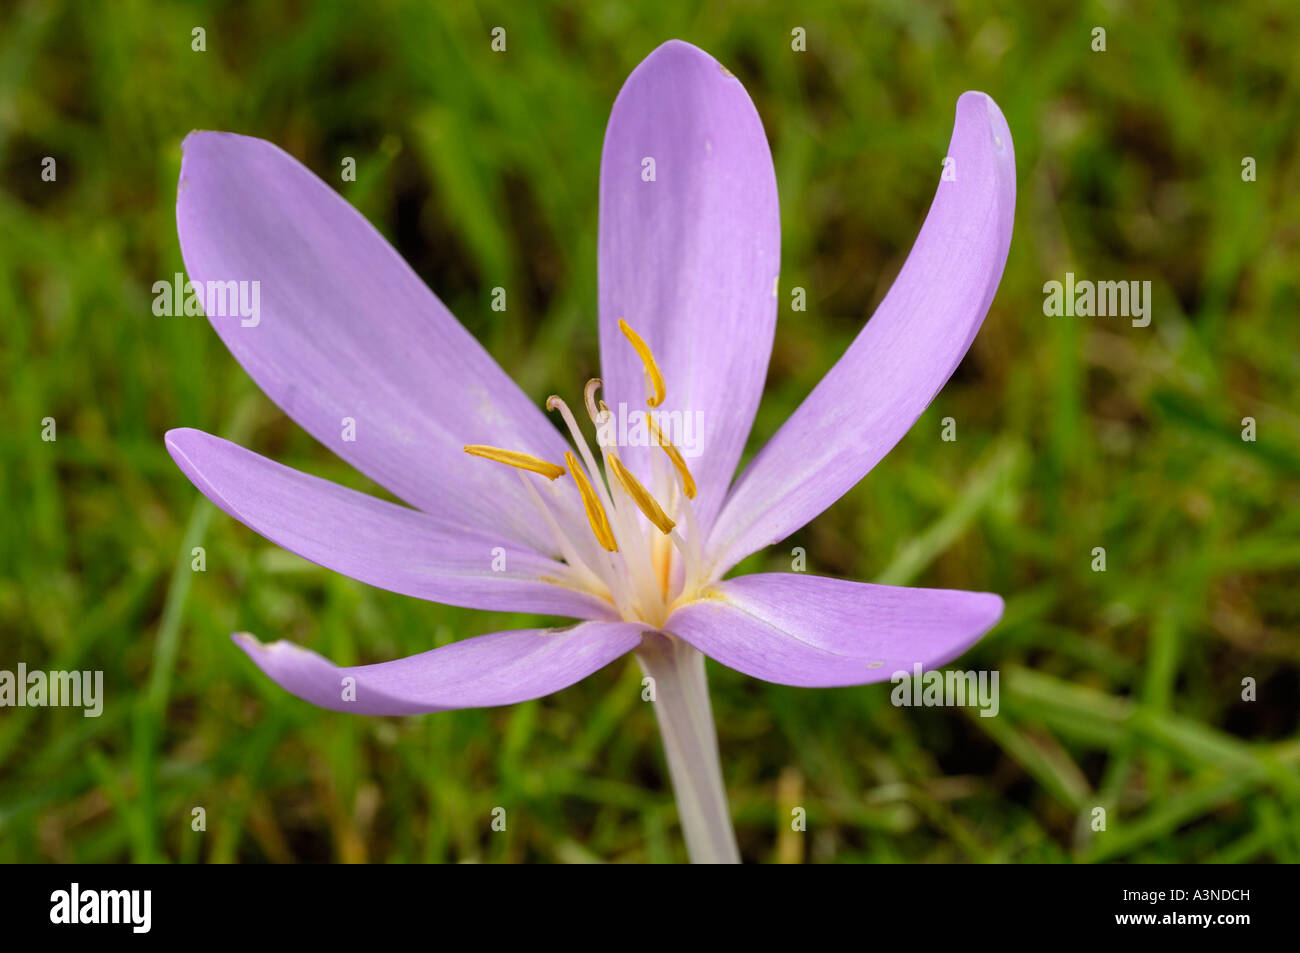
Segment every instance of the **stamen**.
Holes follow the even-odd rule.
[[[695,512],[689,498],[678,496],[674,498],[680,503],[680,510],[679,517],[684,515],[686,532],[696,559],[697,566],[700,561],[701,555],[700,539]],[[680,487],[684,490],[684,485],[679,482]],[[679,472],[679,481],[682,479]]]
[[[528,454],[485,445],[465,445],[463,449],[466,453],[508,465],[513,467],[538,473],[553,481],[566,472],[565,468]]]
[[[681,479],[685,494],[690,499],[694,499],[696,495],[696,485],[683,457],[678,450],[667,438],[654,420],[653,414],[647,414],[646,417],[653,439],[664,451],[676,469]]]
[[[611,472],[648,520],[652,523],[665,535],[671,532],[676,524],[670,519],[656,500],[624,465],[615,453],[611,451],[608,456]]]
[[[645,372],[653,390],[653,394],[647,397],[647,406],[654,407],[660,405],[666,396],[666,388],[664,378],[648,345],[628,324],[624,319],[619,318],[619,328],[634,348],[644,364]]]
[[[610,479],[608,498],[601,496],[607,505],[611,524],[620,547],[619,554],[625,561],[625,567],[629,573],[629,586],[633,600],[647,606],[653,605],[660,595],[645,585],[653,578],[650,555],[647,551],[647,538],[638,525],[633,510],[635,503],[616,481]],[[604,400],[596,401],[595,395],[602,382],[597,378],[589,381],[584,391],[584,398],[597,432],[597,438],[606,474],[611,472],[609,456],[616,441],[605,430],[612,413]],[[602,480],[598,488],[604,489]],[[655,540],[663,538],[656,535]]]
[[[648,584],[653,578],[649,554],[646,546],[647,536],[637,523],[632,500],[614,479],[609,487],[613,505],[610,515],[617,539],[622,541],[620,556],[624,559],[633,598],[644,606],[652,606],[659,600],[658,593]],[[606,471],[610,473],[610,467],[607,448],[602,448]]]
[[[692,503],[683,494],[684,487],[679,473],[679,481],[675,489],[680,492],[674,494],[674,500],[679,504],[680,510],[677,514],[679,518],[684,517],[686,536],[685,540],[675,532],[672,537],[674,543],[682,553],[684,559],[685,571],[682,591],[693,591],[702,579],[701,570],[702,555],[697,521]]]
[[[699,560],[692,549],[683,539],[677,531],[673,530],[670,534],[671,540],[683,558],[685,570],[683,591],[690,591],[694,589],[696,581],[699,577]]]
[[[593,455],[581,431],[573,414],[564,401],[555,394],[547,399],[546,406],[548,411],[559,411],[567,426],[574,444],[580,452],[589,472],[596,476],[595,490],[603,507],[607,509],[612,507],[611,499],[607,494]]]
[[[597,591],[602,585],[612,593],[612,589],[607,581],[583,559],[574,544],[560,526],[537,490],[522,472],[518,472],[518,478],[528,492],[551,532],[553,537],[571,572],[580,577],[590,589],[593,582]]]
[[[668,504],[668,510],[672,510],[672,485],[679,481],[665,456],[652,451],[650,457],[651,483],[649,488],[656,501],[662,497]],[[653,533],[651,537],[652,561],[656,570],[661,594],[666,599],[671,585],[672,557],[673,546],[670,537],[661,533]]]
[[[585,511],[594,534],[604,549],[610,552],[618,552],[618,547],[609,523],[606,512],[585,473],[579,465],[577,459],[571,451],[566,451],[565,458],[581,496]]]

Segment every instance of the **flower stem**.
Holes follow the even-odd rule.
[[[739,854],[729,815],[708,691],[703,655],[687,643],[663,634],[647,634],[636,654],[644,673],[653,679],[653,701],[690,858],[693,863],[740,863]]]

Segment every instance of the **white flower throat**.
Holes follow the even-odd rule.
[[[588,381],[584,391],[584,404],[596,431],[603,472],[568,406],[557,395],[547,398],[547,410],[560,412],[581,458],[568,450],[564,465],[515,451],[484,445],[465,445],[465,452],[517,468],[523,484],[553,536],[564,561],[565,577],[555,582],[588,591],[610,602],[624,619],[661,627],[675,606],[694,597],[706,582],[701,573],[701,545],[692,504],[697,487],[683,456],[649,414],[647,418],[651,441],[664,452],[652,457],[653,493],[626,467],[618,455],[609,423],[612,414],[606,402],[596,399],[603,382],[598,378]],[[621,318],[618,326],[642,360],[645,372],[647,408],[659,407],[666,395],[665,380],[647,343]],[[589,526],[575,525],[565,509],[548,506],[544,492],[556,499],[568,491],[569,482],[555,482],[567,473],[572,476],[572,488],[579,494]],[[550,482],[540,483],[522,470],[540,474]]]

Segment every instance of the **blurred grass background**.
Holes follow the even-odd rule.
[[[228,640],[232,629],[295,640],[344,664],[379,661],[528,621],[419,603],[344,579],[282,552],[206,504],[163,451],[166,428],[200,426],[299,468],[364,489],[367,484],[300,431],[253,386],[202,318],[153,316],[150,285],[182,270],[172,213],[182,137],[192,128],[228,129],[274,140],[325,178],[372,220],[538,403],[598,373],[594,315],[598,164],[604,124],[624,76],[660,42],[676,36],[707,48],[748,86],[774,150],[783,214],[782,307],[767,392],[749,446],[753,453],[834,362],[889,287],[932,198],[959,93],[982,88],[1001,104],[1015,137],[1019,182],[1016,230],[1004,281],[970,357],[913,431],[861,484],[808,529],[743,568],[789,569],[789,548],[805,546],[811,571],[879,581],[990,590],[1007,596],[1006,620],[957,664],[1002,672],[1001,716],[890,706],[890,684],[820,692],[772,686],[709,664],[725,772],[743,854],[748,861],[1295,861],[1300,859],[1300,442],[1298,6],[1254,0],[1237,4],[693,3],[140,3],[69,3],[7,2],[0,13],[0,313],[5,426],[0,431],[0,668],[103,669],[107,699],[101,719],[57,709],[0,709],[0,861],[656,861],[685,859],[655,726],[630,657],[557,696],[509,708],[406,719],[367,719],[320,711],[275,688]],[[1070,270],[1082,278],[1151,280],[1155,318],[1145,330],[1120,319],[1044,317],[1042,284]],[[494,285],[511,291],[506,315],[488,307]],[[808,809],[808,833],[789,831],[792,807]],[[808,311],[790,312],[791,287],[807,288]],[[493,807],[507,808],[508,832],[489,832]],[[507,53],[489,50],[492,27],[507,28]],[[357,182],[340,182],[342,157],[356,157]],[[207,572],[189,570],[195,545],[207,547]],[[42,157],[57,158],[57,182],[40,180]],[[58,442],[40,441],[45,416],[57,418]],[[938,439],[944,416],[956,418],[957,442]],[[1107,548],[1107,572],[1090,571],[1094,546]],[[1244,416],[1257,419],[1258,442],[1240,439]],[[791,52],[793,27],[807,30],[807,52]],[[193,807],[206,808],[207,832],[190,830]],[[1256,158],[1258,181],[1241,181],[1244,156]],[[1088,825],[1096,806],[1109,812],[1104,834]],[[207,52],[191,51],[192,28],[205,28]],[[1107,51],[1090,49],[1095,26],[1107,29]],[[1245,677],[1257,680],[1258,701],[1241,700]]]

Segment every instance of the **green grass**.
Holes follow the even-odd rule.
[[[0,668],[103,669],[107,698],[101,719],[53,708],[0,710],[0,861],[656,861],[685,859],[653,719],[630,658],[555,696],[510,708],[405,719],[364,719],[315,710],[267,682],[227,637],[233,629],[295,640],[343,663],[379,661],[531,620],[441,607],[371,589],[286,555],[207,504],[169,460],[160,435],[174,425],[219,432],[297,468],[369,489],[260,395],[202,318],[155,318],[149,286],[182,270],[172,215],[181,139],[192,128],[228,129],[274,140],[326,178],[375,223],[534,399],[572,390],[597,370],[595,327],[596,184],[603,127],[622,79],[659,42],[677,36],[708,48],[748,85],[773,143],[784,218],[782,288],[806,287],[808,312],[781,311],[768,389],[749,446],[760,447],[847,345],[889,286],[929,205],[960,92],[983,88],[1001,104],[1015,137],[1019,180],[1015,238],[1001,289],[967,361],[907,438],[858,486],[811,526],[744,568],[789,569],[789,548],[806,547],[810,570],[861,579],[996,591],[1008,599],[1005,621],[958,664],[1002,671],[1001,716],[891,707],[887,684],[822,692],[773,686],[709,665],[724,766],[743,856],[750,861],[1300,861],[1300,226],[1300,8],[1261,0],[1195,10],[1174,2],[1141,4],[1142,15],[1106,4],[805,4],[574,3],[380,3],[354,15],[304,4],[12,3],[0,16],[0,342],[4,427],[0,429]],[[1153,325],[1042,315],[1042,284],[1071,270],[1081,277],[1152,281]],[[787,831],[793,806],[808,809],[808,834]],[[495,285],[511,290],[507,315],[488,306]],[[357,158],[358,181],[339,183],[341,157]],[[508,53],[490,52],[489,31],[507,27]],[[508,809],[508,832],[489,832],[493,807]],[[808,52],[790,51],[791,27],[806,27]],[[207,53],[190,51],[192,27],[207,29]],[[207,548],[207,572],[189,570],[194,545]],[[1257,419],[1258,442],[1240,440],[1242,417]],[[1092,27],[1107,28],[1107,52],[1090,50]],[[57,182],[39,179],[45,155],[57,157]],[[957,442],[939,440],[943,417],[957,419]],[[1107,548],[1107,572],[1090,571],[1094,546]],[[1256,158],[1258,181],[1241,181],[1242,157]],[[190,831],[193,807],[206,808],[207,832]],[[57,442],[40,441],[44,417],[57,419]],[[1258,701],[1241,701],[1244,677],[1257,679]],[[1088,825],[1097,806],[1109,812],[1104,834]]]

